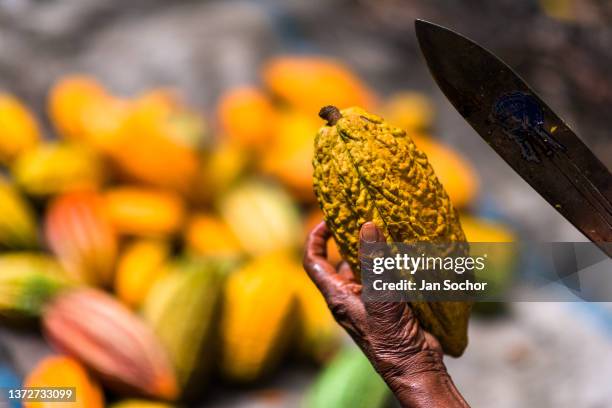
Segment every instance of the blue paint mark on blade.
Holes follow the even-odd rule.
[[[566,151],[565,147],[553,138],[553,136],[544,128],[544,118],[542,109],[537,100],[531,94],[516,91],[502,96],[494,103],[491,114],[492,119],[501,125],[505,134],[519,146],[522,157],[526,160],[540,163],[540,158],[536,150],[542,150],[547,156],[551,156],[555,151]]]

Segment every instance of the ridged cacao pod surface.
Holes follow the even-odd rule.
[[[195,380],[200,381],[207,375],[214,361],[213,357],[216,353],[216,335],[222,303],[223,283],[232,262],[228,261],[192,257],[178,260],[166,266],[168,272],[151,289],[143,305],[143,315],[146,321],[153,329],[166,349],[173,363],[181,386],[185,394],[193,394],[195,390]],[[198,382],[198,389],[203,385]]]
[[[95,289],[85,288],[63,293],[46,306],[43,312],[43,329],[48,342],[59,351],[75,358],[82,362],[92,371],[110,388],[120,393],[170,400],[177,397],[178,389],[175,375],[166,352],[152,331],[139,317],[106,293]]]
[[[75,279],[88,284],[100,286],[108,286],[112,281],[118,249],[118,238],[104,211],[100,196],[93,192],[70,192],[62,195],[53,200],[47,210],[45,222],[45,234],[49,245],[65,269]]]
[[[381,118],[360,108],[351,108],[339,111],[334,107],[327,107],[321,110],[321,115],[329,121],[320,129],[315,139],[314,174],[314,189],[328,225],[343,256],[359,277],[360,265],[358,255],[359,229],[365,222],[372,221],[382,230],[388,242],[412,243],[419,242],[429,242],[449,245],[454,254],[467,254],[467,246],[458,215],[442,185],[438,180],[424,153],[419,150],[404,130],[390,126]],[[456,356],[461,355],[467,344],[467,328],[471,306],[470,302],[411,302],[411,306],[423,327],[439,339],[446,353]]]

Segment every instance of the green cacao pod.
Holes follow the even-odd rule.
[[[0,176],[0,216],[0,248],[12,250],[23,249],[31,249],[38,246],[38,237],[36,223],[33,211],[27,202],[10,182]]]
[[[236,186],[223,197],[220,203],[220,211],[223,218],[247,253],[254,256],[297,247],[301,241],[300,222],[298,209],[287,193],[280,188],[272,184],[256,180],[247,180]]]
[[[366,357],[359,349],[351,347],[340,352],[321,373],[307,394],[305,399],[304,408],[325,408],[329,407],[340,408],[379,408],[384,407],[391,397],[391,393],[388,387],[372,366]]]
[[[327,224],[333,235],[343,256],[359,277],[360,267],[358,256],[359,228],[367,221],[373,221],[383,232],[388,242],[426,242],[439,243],[464,242],[465,238],[457,213],[424,154],[418,150],[411,138],[401,129],[390,126],[382,118],[355,107],[340,111],[334,107],[324,107],[320,115],[329,121],[320,129],[315,139],[314,174],[314,189]],[[411,302],[412,308],[423,327],[439,339],[445,352],[454,356],[461,355],[467,344],[467,327],[471,306],[470,302]],[[459,244],[457,250],[463,253],[467,252],[467,244]]]
[[[12,318],[28,318],[40,316],[42,306],[59,291],[71,285],[60,265],[52,258],[42,254],[23,252],[18,253],[5,253],[0,255],[0,316]]]
[[[168,273],[158,280],[147,295],[143,307],[144,318],[152,327],[166,349],[174,365],[183,394],[191,394],[195,389],[193,380],[199,380],[209,372],[215,353],[215,335],[221,306],[224,280],[233,262],[225,260],[217,260],[193,257],[182,259],[166,266]]]

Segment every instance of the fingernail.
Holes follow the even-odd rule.
[[[378,238],[378,231],[374,223],[372,222],[367,222],[362,226],[361,231],[361,238],[364,242],[368,243],[372,243],[377,242]]]

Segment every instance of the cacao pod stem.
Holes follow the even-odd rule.
[[[322,108],[319,112],[319,116],[323,119],[327,121],[327,126],[334,126],[341,117],[342,119],[342,114],[336,106],[329,105]]]

